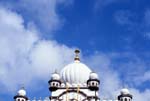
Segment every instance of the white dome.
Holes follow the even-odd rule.
[[[61,77],[64,82],[67,83],[67,82],[71,84],[82,84],[86,82],[89,78],[89,73],[90,75],[91,71],[86,65],[82,63],[78,60],[75,60],[73,63],[69,64],[63,68],[60,74],[61,74]]]
[[[96,73],[92,72],[91,74],[90,72],[90,77],[88,78],[93,79],[98,79],[98,75]]]
[[[125,88],[121,90],[121,94],[123,95],[130,94],[129,90]]]
[[[60,80],[60,75],[57,73],[53,73],[51,77],[52,80]]]
[[[18,95],[22,96],[26,96],[26,91],[24,89],[20,89],[18,92]]]

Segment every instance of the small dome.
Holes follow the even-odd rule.
[[[24,89],[20,89],[18,92],[18,95],[22,96],[26,96],[26,91]]]
[[[120,93],[123,95],[130,94],[129,90],[125,88],[123,89],[122,89]]]
[[[57,73],[53,73],[51,77],[52,80],[60,80],[60,75]]]
[[[61,87],[65,87],[65,84],[63,83],[62,82]]]
[[[89,78],[89,76],[91,72],[91,71],[86,65],[82,63],[78,60],[75,60],[73,63],[69,64],[63,68],[60,74],[61,74],[61,78],[62,78],[64,82],[67,82],[71,84],[82,84],[86,82]]]
[[[91,72],[90,75],[90,77],[88,78],[93,79],[98,79],[98,77],[97,73],[93,72]]]

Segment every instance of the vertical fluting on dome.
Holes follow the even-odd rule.
[[[75,60],[80,61],[79,54],[80,52],[77,48],[75,51],[75,56],[74,60],[77,61]]]
[[[89,78],[90,72],[91,74],[91,69],[81,62],[80,61],[79,55],[80,51],[78,50],[73,51],[75,52],[75,55],[74,62],[71,63],[65,66],[60,72],[60,76],[64,83],[77,84],[82,84],[86,83],[86,82]]]

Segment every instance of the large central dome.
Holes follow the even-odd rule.
[[[67,83],[67,82],[71,84],[81,84],[86,83],[89,78],[89,76],[91,72],[91,71],[85,64],[81,63],[79,58],[78,55],[77,56],[76,54],[75,61],[73,63],[69,64],[63,68],[61,72],[60,73],[61,77],[63,80],[63,81]],[[76,53],[77,54],[77,50]]]

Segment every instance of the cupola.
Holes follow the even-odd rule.
[[[14,100],[17,101],[28,101],[28,97],[26,96],[26,92],[23,86],[18,92],[16,96],[14,96]]]
[[[100,82],[98,76],[95,72],[91,72],[89,76],[89,79],[87,81],[88,88],[93,91],[95,91],[99,90],[99,86]]]
[[[120,101],[132,101],[132,96],[127,88],[123,88],[120,92],[120,96],[119,94],[118,99]]]
[[[56,72],[54,73],[53,73],[50,80],[48,81],[49,85],[49,90],[51,91],[55,91],[60,87],[61,83],[60,75]]]

